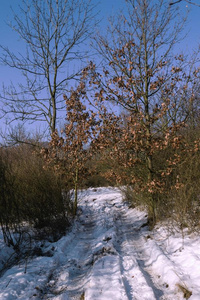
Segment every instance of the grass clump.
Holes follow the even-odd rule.
[[[177,284],[177,285],[179,289],[183,294],[185,299],[189,299],[192,295],[192,292],[190,291],[189,290],[187,287],[180,284]]]

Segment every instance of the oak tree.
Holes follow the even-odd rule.
[[[173,167],[181,160],[176,152],[181,146],[181,137],[179,133],[189,114],[190,108],[195,98],[195,86],[194,82],[198,80],[199,70],[195,70],[194,65],[189,68],[188,61],[181,55],[174,56],[172,51],[180,39],[184,23],[184,18],[179,19],[178,11],[169,6],[166,1],[128,0],[129,16],[124,15],[112,20],[106,36],[99,35],[96,39],[96,48],[102,58],[102,73],[95,71],[91,77],[91,81],[96,87],[95,98],[102,99],[115,103],[124,109],[127,115],[126,125],[113,148],[116,153],[112,153],[112,157],[120,157],[119,162],[133,170],[127,174],[131,182],[146,194],[150,216],[154,223],[156,219],[156,206],[161,193],[168,187],[165,185],[166,179],[173,171]],[[164,154],[168,149],[172,149],[170,156],[158,164],[154,158]]]
[[[77,210],[78,192],[78,188],[81,184],[81,179],[82,181],[89,171],[87,165],[93,155],[92,148],[90,145],[97,135],[99,131],[99,127],[100,123],[99,119],[94,111],[86,106],[84,103],[86,93],[84,84],[82,81],[76,89],[72,89],[69,98],[64,93],[63,97],[66,103],[66,123],[63,130],[61,132],[55,131],[47,148],[43,148],[41,151],[46,161],[46,163],[54,169],[56,173],[60,174],[63,178],[68,190],[70,189],[74,189],[74,207],[73,211],[75,216]]]

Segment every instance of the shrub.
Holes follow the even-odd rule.
[[[180,226],[182,228],[186,226],[194,230],[200,228],[200,221],[199,223],[200,215],[200,152],[198,151],[189,153],[185,159],[179,167],[177,171],[176,180],[177,178],[177,186],[171,192],[170,196],[173,202],[172,201],[174,215],[176,220]]]
[[[70,208],[70,201],[69,197],[63,197],[63,188],[64,186],[62,180],[51,171],[51,170],[44,168],[42,159],[37,154],[33,152],[33,149],[27,146],[22,145],[6,150],[2,150],[1,157],[1,176],[0,180],[1,190],[2,191],[0,200],[1,220],[0,218],[1,224],[4,233],[5,242],[12,245],[20,243],[22,238],[23,229],[25,224],[29,226],[37,232],[41,236],[53,240],[57,239],[64,233],[70,222],[71,213]],[[14,235],[20,237],[17,242],[13,239]]]
[[[18,206],[16,202],[14,190],[14,178],[11,172],[10,167],[7,161],[7,164],[0,156],[0,213],[0,223],[3,234],[4,240],[8,246],[12,245],[13,246],[17,245],[20,241],[20,235],[18,235],[18,238],[13,236],[13,231],[19,231],[20,216]]]

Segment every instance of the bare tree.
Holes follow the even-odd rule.
[[[6,47],[1,46],[2,54],[0,58],[0,62],[14,69],[21,71],[22,77],[22,83],[17,87],[13,84],[8,88],[4,88],[1,97],[3,100],[3,115],[12,114],[12,119],[31,122],[42,121],[46,123],[50,132],[54,132],[56,128],[56,123],[58,119],[58,111],[64,108],[64,104],[62,94],[67,92],[67,86],[70,80],[75,80],[80,73],[81,67],[87,56],[88,48],[85,44],[90,37],[96,23],[94,7],[90,0],[23,0],[20,9],[20,14],[14,14],[14,24],[9,24],[13,29],[25,43],[27,49],[17,54]]]

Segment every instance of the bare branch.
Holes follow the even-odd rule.
[[[20,9],[20,13],[14,15],[14,21],[9,25],[19,36],[26,45],[26,50],[17,54],[10,49],[4,46],[0,46],[3,53],[0,59],[1,63],[11,68],[20,70],[25,81],[17,87],[4,88],[1,97],[4,101],[3,109],[4,115],[15,114],[14,118],[26,121],[43,121],[47,123],[51,132],[55,132],[58,115],[58,111],[62,109],[64,102],[60,96],[63,91],[70,90],[67,86],[70,82],[76,80],[81,73],[82,66],[86,61],[88,55],[88,51],[84,45],[85,41],[89,39],[97,23],[95,19],[94,5],[91,4],[91,0],[62,0],[58,1],[44,0],[23,0]]]
[[[174,5],[181,2],[186,2],[186,3],[200,7],[200,4],[199,4],[195,2],[193,2],[189,0],[178,0],[176,1],[171,2],[169,3],[170,7],[172,5]]]

